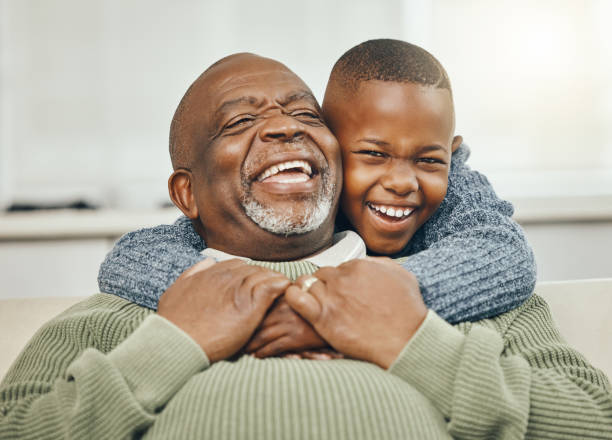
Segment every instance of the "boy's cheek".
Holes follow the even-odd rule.
[[[448,173],[437,173],[429,176],[421,182],[421,189],[424,193],[428,208],[436,210],[445,197],[448,189]]]

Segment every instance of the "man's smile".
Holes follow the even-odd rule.
[[[267,193],[282,194],[309,193],[316,192],[321,189],[321,173],[327,169],[327,163],[324,157],[318,149],[299,145],[297,152],[294,145],[290,151],[278,151],[274,153],[266,154],[265,159],[260,164],[256,159],[244,167],[256,171],[246,173],[250,176],[251,186],[255,192],[258,189]]]
[[[302,182],[312,178],[312,169],[309,163],[303,160],[295,160],[293,161],[285,161],[271,166],[258,176],[257,180],[258,182],[269,181],[274,181],[282,183]]]

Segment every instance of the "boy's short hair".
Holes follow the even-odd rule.
[[[432,55],[420,47],[401,40],[389,39],[374,39],[362,43],[346,51],[335,64],[330,75],[329,84],[340,87],[350,92],[356,92],[361,82],[372,80],[413,83],[447,90],[452,93],[449,78],[441,63]]]

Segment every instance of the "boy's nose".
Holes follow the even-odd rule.
[[[266,142],[278,140],[287,141],[304,134],[304,128],[302,124],[294,118],[290,116],[282,114],[270,116],[265,120],[259,132],[260,139]]]
[[[403,163],[396,163],[391,166],[386,174],[382,177],[381,182],[382,186],[387,190],[401,196],[406,195],[419,189],[419,183],[416,174],[410,165]]]

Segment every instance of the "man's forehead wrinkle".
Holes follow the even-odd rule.
[[[289,71],[267,70],[268,71],[256,70],[258,71],[236,72],[233,74],[217,80],[214,85],[217,90],[221,90],[225,93],[228,93],[238,88],[251,86],[258,82],[267,82],[268,79],[276,85],[293,84],[298,83],[306,88],[302,81],[296,75]]]

